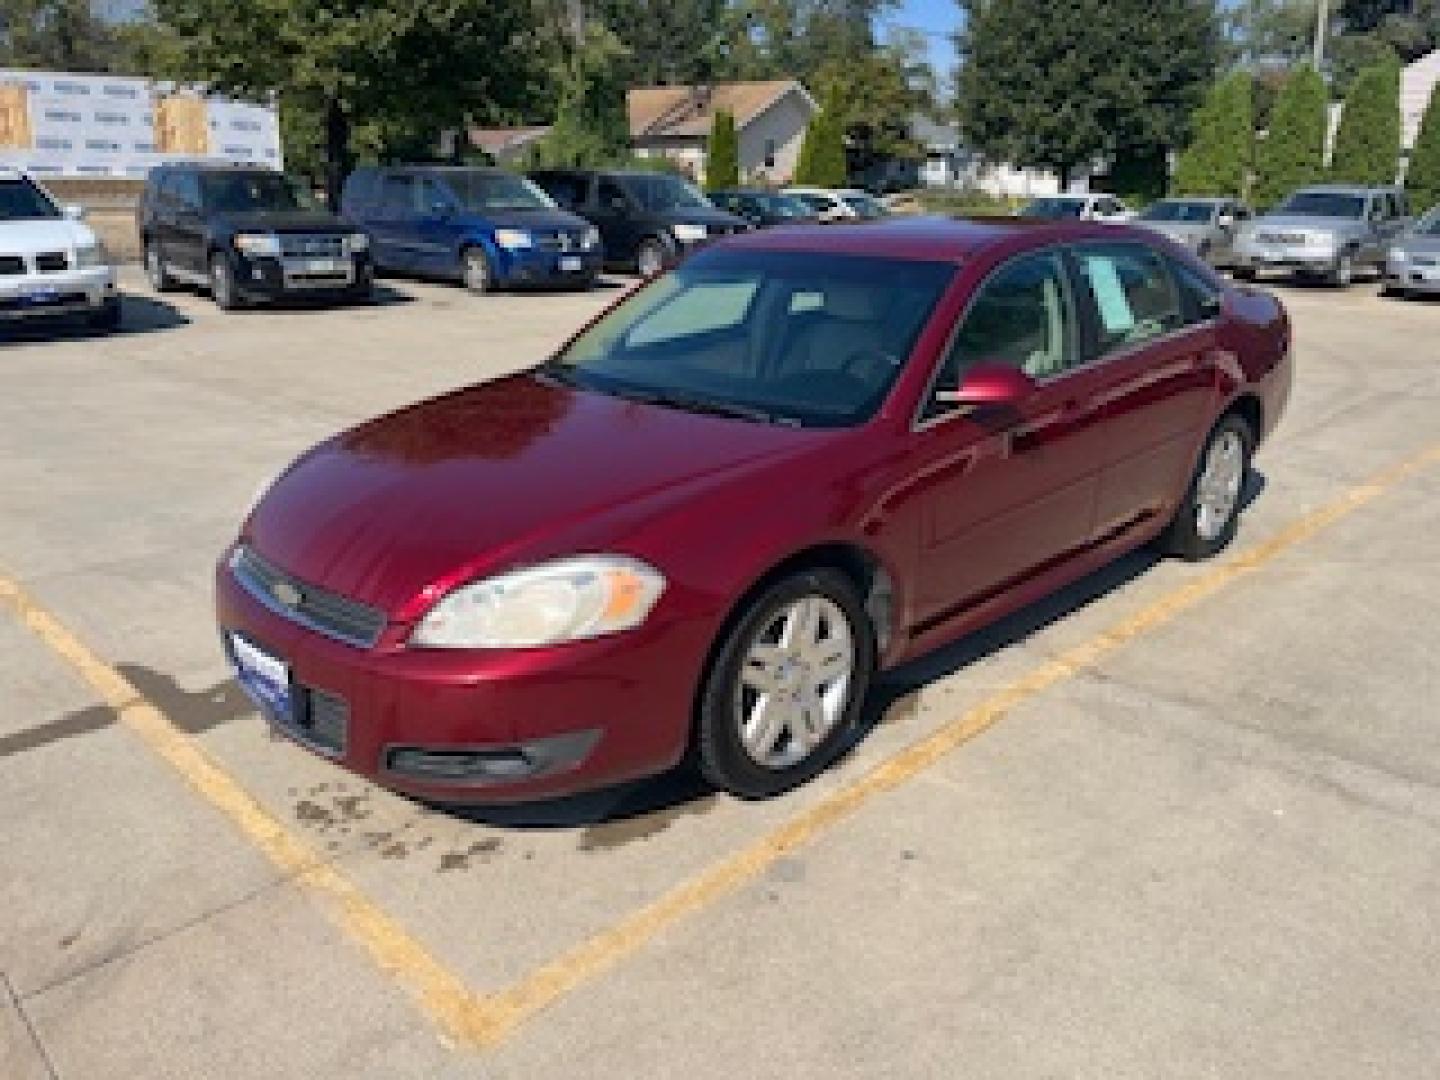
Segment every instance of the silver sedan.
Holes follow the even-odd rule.
[[[1152,230],[1191,250],[1215,266],[1227,266],[1234,262],[1234,245],[1237,228],[1252,217],[1249,209],[1234,199],[1195,197],[1163,199],[1151,205],[1135,219],[1134,223]]]
[[[1392,243],[1387,253],[1384,282],[1386,294],[1404,297],[1410,294],[1440,294],[1440,205],[1437,205]]]

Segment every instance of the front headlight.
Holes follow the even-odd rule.
[[[598,229],[591,227],[584,235],[582,243],[583,247],[587,249],[592,249],[597,248],[602,244],[601,235]]]
[[[1398,247],[1391,247],[1387,253],[1387,258],[1389,262],[1396,263],[1405,263],[1408,259],[1408,254],[1405,249]]]
[[[671,231],[676,240],[682,243],[697,243],[705,240],[708,235],[707,229],[704,225],[688,223],[677,223],[671,227]]]
[[[242,234],[234,236],[233,244],[236,250],[247,257],[279,257],[281,253],[281,246],[279,237],[273,234]]]
[[[469,649],[531,648],[600,637],[632,629],[645,620],[666,587],[662,574],[642,562],[622,556],[593,555],[568,558],[478,581],[454,590],[438,602],[421,620],[410,637],[411,645],[424,648]]]
[[[1310,233],[1307,238],[1307,246],[1322,251],[1334,250],[1338,246],[1335,235],[1327,233]]]
[[[495,233],[495,241],[497,245],[507,250],[520,250],[529,249],[534,246],[534,239],[531,233],[525,230],[499,229]]]
[[[362,253],[368,251],[370,244],[370,239],[367,233],[358,232],[349,235],[347,239],[348,250],[352,253]]]
[[[109,265],[110,261],[108,253],[102,244],[98,243],[77,247],[75,251],[75,264],[77,269],[86,270]]]

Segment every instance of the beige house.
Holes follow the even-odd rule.
[[[699,86],[660,86],[631,89],[627,98],[632,145],[640,157],[669,157],[697,182],[705,180],[706,148],[716,113],[725,109],[734,116],[738,137],[741,182],[774,185],[792,181],[807,125],[819,110],[817,102],[800,82],[792,79],[762,82],[722,83]]]

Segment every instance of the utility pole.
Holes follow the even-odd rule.
[[[1328,0],[1318,0],[1317,7],[1317,19],[1313,53],[1313,63],[1317,72],[1321,71],[1324,60],[1329,19],[1329,5]]]

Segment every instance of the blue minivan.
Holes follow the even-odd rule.
[[[472,167],[360,167],[348,179],[342,197],[343,214],[370,234],[372,259],[379,271],[459,279],[475,294],[500,288],[532,285],[589,288],[602,270],[604,254],[599,231],[584,219],[560,209],[546,193],[522,176],[496,169]]]

